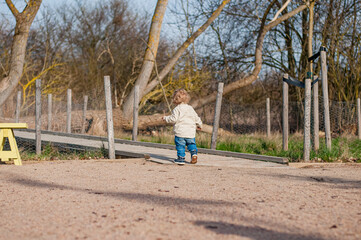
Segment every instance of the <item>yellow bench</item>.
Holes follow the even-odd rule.
[[[8,161],[13,158],[15,166],[16,165],[22,165],[21,159],[17,145],[16,141],[14,136],[13,129],[24,129],[28,128],[27,124],[25,123],[0,123],[0,160],[6,162],[4,161]],[[5,138],[8,138],[9,143],[11,151],[3,151],[3,148],[5,144]]]

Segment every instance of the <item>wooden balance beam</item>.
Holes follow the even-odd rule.
[[[26,123],[0,123],[0,161],[5,162],[10,161],[8,160],[13,159],[15,165],[22,165],[21,159],[17,145],[14,134],[13,129],[27,129],[28,127]],[[5,138],[8,138],[9,143],[11,151],[4,151],[3,148],[5,144]]]

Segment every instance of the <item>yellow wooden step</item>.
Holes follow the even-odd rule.
[[[0,123],[0,129],[27,129],[28,127],[27,123]]]

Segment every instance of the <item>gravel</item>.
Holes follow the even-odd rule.
[[[113,160],[59,161],[49,162],[24,162],[24,166],[0,165],[0,239],[188,239],[312,239],[361,239],[361,165],[321,165],[304,168],[274,168],[220,167],[189,165],[182,166],[157,164],[138,159]]]

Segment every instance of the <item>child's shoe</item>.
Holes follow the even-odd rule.
[[[184,165],[185,163],[185,158],[179,157],[177,158],[179,159],[175,159],[174,162],[175,163],[179,165]]]
[[[196,164],[197,162],[197,154],[194,154],[191,159],[191,163],[190,161],[191,164]]]

